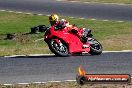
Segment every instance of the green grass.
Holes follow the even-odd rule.
[[[30,16],[22,14],[17,14],[2,12],[0,12],[0,22],[1,20],[0,24],[1,28],[0,30],[0,34],[11,33],[26,32],[31,30],[29,30],[31,26],[32,28],[34,25],[43,24],[47,25],[48,23],[48,21],[45,21],[49,19],[46,17],[40,16],[36,16],[30,15]]]
[[[43,38],[44,33],[37,34],[33,34],[23,35],[21,34],[30,32],[30,28],[37,25],[44,24],[48,26],[49,26],[48,19],[48,17],[46,16],[41,16],[29,15],[10,13],[4,12],[0,12],[0,52],[0,56],[6,55],[19,54],[34,54],[41,53],[39,54],[46,53],[51,53],[46,44],[43,40],[38,41],[34,41],[41,38]],[[102,43],[104,50],[131,50],[132,48],[132,22],[126,22],[118,23],[120,22],[110,21],[106,22],[98,20],[97,21],[93,21],[88,19],[73,19],[66,17],[63,18],[67,19],[71,24],[75,24],[79,27],[84,27],[92,29],[94,37]],[[17,35],[17,37],[13,40],[4,40],[4,37],[5,39],[7,33],[16,33]]]
[[[49,25],[48,20],[47,22],[48,18],[49,17],[43,16],[37,16],[31,15],[17,14],[12,13],[0,12],[0,40],[1,38],[0,43],[0,55],[4,55],[21,54],[42,53],[48,53],[50,52],[46,46],[46,45],[43,41],[35,42],[35,40],[42,38],[44,34],[43,33],[39,34],[29,35],[22,35],[22,33],[28,33],[30,32],[30,28],[41,24]],[[14,40],[3,40],[6,36],[7,33],[16,33],[20,35]]]
[[[132,0],[67,0],[70,1],[76,1],[89,2],[95,2],[108,3],[119,3],[132,4]]]

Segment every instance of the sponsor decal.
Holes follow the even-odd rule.
[[[76,79],[76,80],[78,84],[93,83],[130,83],[131,81],[131,76],[128,74],[86,74],[85,70],[80,66],[78,69],[78,73]]]

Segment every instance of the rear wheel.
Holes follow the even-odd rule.
[[[69,56],[68,52],[68,48],[64,42],[59,39],[52,39],[50,40],[48,46],[49,44],[49,49],[57,56]]]
[[[102,50],[102,46],[96,39],[92,38],[88,38],[88,42],[90,43],[90,52],[88,52],[92,55],[100,55],[101,54],[103,49]]]

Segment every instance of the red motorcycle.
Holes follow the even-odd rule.
[[[71,32],[67,32],[68,28],[69,27],[65,27],[61,29],[56,28],[55,26],[52,26],[46,30],[44,37],[45,42],[47,43],[49,48],[55,55],[60,56],[68,56],[73,54],[77,54],[88,53],[92,55],[100,55],[102,52],[102,47],[101,45],[96,39],[92,38],[91,30],[87,29],[84,30],[82,27],[82,29],[76,28],[78,27],[73,26]],[[78,36],[75,34],[80,33],[81,35],[82,36]]]

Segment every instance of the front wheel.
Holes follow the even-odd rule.
[[[101,54],[103,49],[102,50],[102,46],[96,39],[92,38],[88,38],[88,43],[90,43],[90,52],[88,52],[92,55],[100,55]]]
[[[68,52],[68,48],[64,42],[59,39],[51,39],[48,44],[50,50],[57,56],[69,56]]]

